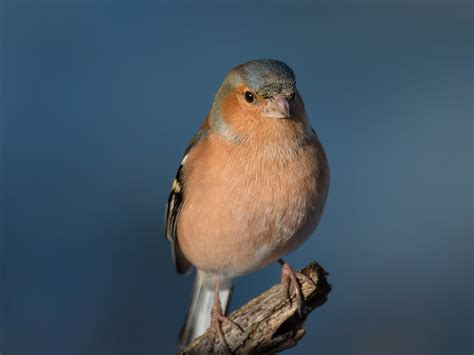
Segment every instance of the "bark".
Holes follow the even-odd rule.
[[[282,351],[296,345],[305,333],[304,323],[308,315],[315,309],[326,302],[331,287],[326,278],[327,273],[318,263],[312,262],[301,271],[315,283],[313,284],[299,278],[299,280],[304,298],[302,318],[298,313],[294,294],[287,300],[281,283],[274,286],[232,313],[229,317],[243,328],[243,333],[237,328],[227,322],[223,322],[223,330],[230,349],[234,354],[270,354]],[[206,333],[196,339],[180,352],[181,355],[188,354],[197,354],[216,353],[223,354],[228,353],[223,345],[213,330],[209,329]]]

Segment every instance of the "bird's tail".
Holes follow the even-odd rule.
[[[191,303],[187,315],[186,320],[181,330],[179,341],[180,348],[184,347],[188,344],[195,338],[203,334],[209,328],[211,321],[211,312],[214,301],[214,293],[216,278],[216,274],[210,274],[197,270],[193,290]],[[219,296],[223,312],[226,313],[230,304],[234,284],[233,279],[220,276],[220,283]]]

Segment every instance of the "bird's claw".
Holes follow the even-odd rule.
[[[291,301],[290,288],[293,288],[293,292],[295,296],[297,306],[297,310],[300,317],[304,316],[302,311],[304,296],[302,292],[300,283],[298,278],[309,283],[314,285],[314,282],[307,276],[300,272],[295,271],[291,268],[289,264],[280,259],[279,262],[282,268],[281,275],[282,282],[284,294],[285,299],[289,300],[291,307]]]
[[[214,304],[212,309],[211,316],[212,317],[211,322],[211,327],[217,335],[222,343],[224,348],[225,353],[229,354],[233,353],[230,348],[226,339],[224,333],[222,329],[222,323],[225,321],[229,323],[243,333],[244,331],[242,327],[228,317],[223,315],[221,307],[220,302]]]

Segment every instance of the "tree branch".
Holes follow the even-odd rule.
[[[265,354],[278,352],[295,346],[305,333],[304,324],[306,317],[316,308],[326,302],[331,287],[326,279],[327,272],[318,264],[313,261],[301,271],[312,280],[314,284],[299,279],[304,297],[303,314],[302,319],[298,314],[294,295],[292,295],[291,303],[285,299],[283,290],[280,284],[274,286],[232,313],[229,317],[244,329],[244,333],[226,322],[222,325],[225,336],[231,350],[236,354]],[[225,349],[213,330],[208,330],[181,351],[179,355],[190,354],[217,353],[225,353]]]

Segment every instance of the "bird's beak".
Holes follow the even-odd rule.
[[[290,117],[290,106],[288,101],[283,95],[277,95],[272,98],[267,100],[267,102],[264,108],[264,112],[266,117],[273,118],[286,118]]]

